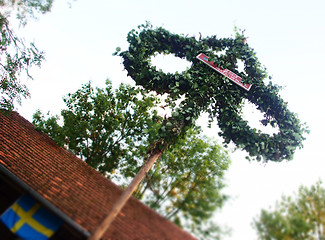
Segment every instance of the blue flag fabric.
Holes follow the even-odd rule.
[[[63,221],[44,208],[29,195],[24,195],[19,199],[5,212],[3,214],[0,219],[11,231],[21,238],[25,240],[46,240],[50,238],[61,225],[62,225]]]

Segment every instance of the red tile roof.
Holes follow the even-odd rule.
[[[36,130],[32,124],[15,112],[4,114],[0,112],[0,164],[38,193],[41,196],[87,231],[92,233],[101,221],[122,192],[121,188],[116,185],[89,166],[66,149],[59,147],[46,135]],[[103,239],[114,239],[118,240],[131,239],[175,239],[179,240],[184,239],[190,240],[195,238],[155,212],[151,209],[132,197],[129,201],[107,231]]]

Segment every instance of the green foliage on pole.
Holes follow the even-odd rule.
[[[169,120],[169,127],[165,132],[161,132],[161,137],[171,142],[179,136],[188,126],[192,126],[202,111],[209,113],[210,121],[217,119],[220,130],[219,135],[223,137],[227,144],[232,140],[238,147],[247,151],[252,158],[276,161],[292,159],[295,149],[302,146],[304,135],[308,131],[295,114],[289,111],[286,103],[279,95],[279,87],[270,82],[265,85],[264,81],[267,77],[267,73],[258,60],[254,51],[245,41],[245,36],[237,32],[235,38],[228,38],[218,39],[214,36],[205,38],[198,41],[194,38],[171,33],[165,29],[160,27],[155,29],[148,23],[137,28],[139,29],[130,31],[127,37],[129,44],[129,50],[120,52],[118,48],[115,54],[122,57],[124,66],[128,73],[137,84],[160,94],[167,93],[170,107],[174,108],[174,114]],[[243,120],[240,114],[244,98],[256,105],[259,110],[264,113],[263,124],[279,128],[279,133],[272,136],[262,133],[255,129],[250,128],[247,121]],[[151,64],[150,57],[158,53],[171,54],[191,62],[192,66],[184,72],[172,74],[163,72]],[[248,92],[240,88],[196,59],[198,53],[203,53],[215,62],[222,68],[231,70],[242,78],[242,82],[252,84],[251,90]],[[238,59],[245,63],[245,72],[239,72],[237,68]],[[174,101],[181,98],[185,99],[176,108]],[[224,55],[219,56],[215,53],[225,51]]]
[[[257,232],[259,239],[264,240],[281,240],[285,239],[290,240],[318,240],[325,239],[325,189],[321,186],[321,182],[317,182],[316,184],[308,188],[304,186],[300,186],[298,193],[294,197],[284,196],[281,201],[277,203],[274,209],[270,210],[262,210],[260,216],[254,220],[253,225]]]

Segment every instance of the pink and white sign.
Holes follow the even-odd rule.
[[[239,76],[227,69],[222,69],[220,68],[211,61],[209,62],[208,58],[205,54],[201,53],[197,56],[197,60],[198,59],[206,64],[212,68],[216,71],[223,75],[234,82],[235,83],[246,90],[249,91],[251,87],[251,84],[245,84],[241,82],[241,77]]]

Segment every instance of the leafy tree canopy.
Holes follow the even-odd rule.
[[[36,18],[38,13],[42,13],[43,14],[51,10],[53,0],[0,0],[0,6],[2,10],[0,14],[0,90],[1,94],[0,101],[0,108],[10,110],[14,108],[14,103],[16,102],[20,103],[22,97],[25,98],[30,96],[29,91],[25,84],[22,83],[22,78],[21,74],[25,71],[27,78],[32,79],[32,77],[29,73],[29,69],[33,66],[39,66],[44,58],[44,53],[38,50],[34,43],[26,44],[22,37],[16,35],[9,23],[9,17],[14,13],[16,13],[16,17],[22,26],[25,25],[30,17]]]
[[[210,220],[215,210],[220,209],[227,198],[220,190],[225,186],[223,180],[224,173],[228,168],[230,163],[228,155],[221,146],[205,137],[199,137],[201,132],[199,128],[195,127],[187,131],[186,135],[163,154],[161,158],[156,164],[154,169],[150,171],[145,181],[141,183],[136,192],[136,196],[141,199],[151,207],[155,209],[161,214],[170,219],[180,226],[185,228],[203,239],[219,239],[218,231],[216,231],[217,226]],[[212,226],[207,227],[208,223]]]
[[[67,95],[64,100],[68,108],[61,111],[61,116],[44,115],[38,110],[33,117],[33,124],[39,129],[51,136],[58,144],[67,148],[93,167],[120,184],[125,185],[129,183],[142,166],[144,157],[155,147],[155,142],[158,133],[164,125],[164,118],[157,115],[157,109],[160,103],[159,99],[144,89],[122,84],[116,90],[112,88],[111,82],[107,80],[105,88],[93,88],[90,82],[74,93]],[[217,239],[220,235],[220,228],[211,219],[213,213],[222,206],[227,197],[220,192],[225,186],[223,180],[224,173],[228,168],[230,162],[228,154],[215,142],[205,137],[199,137],[202,131],[197,126],[188,130],[186,135],[167,149],[161,158],[149,172],[146,178],[138,187],[134,195],[174,222],[204,239]]]
[[[68,108],[61,111],[61,115],[63,119],[63,125],[59,125],[59,116],[51,116],[46,121],[43,114],[37,110],[33,117],[33,123],[41,130],[49,135],[61,146],[66,147],[90,165],[104,174],[109,175],[113,174],[117,169],[124,176],[133,176],[133,174],[142,163],[138,163],[136,159],[146,154],[148,146],[149,134],[147,132],[154,133],[160,120],[156,111],[152,109],[159,101],[157,98],[142,89],[132,87],[128,85],[121,84],[118,89],[114,90],[110,81],[106,80],[106,88],[93,88],[90,82],[84,85],[76,92],[68,95],[63,99]]]
[[[290,240],[320,240],[325,239],[325,190],[320,181],[308,188],[304,186],[300,186],[298,193],[293,197],[284,196],[280,202],[278,202],[273,210],[262,210],[260,216],[253,221],[253,225],[257,232],[260,240],[281,240],[285,239]]]
[[[32,77],[29,73],[29,71],[32,66],[36,66],[40,67],[41,63],[44,59],[44,53],[37,48],[34,43],[26,43],[23,38],[14,32],[9,20],[14,14],[21,26],[25,26],[30,18],[37,18],[40,14],[44,14],[50,11],[54,0],[0,0],[0,6],[1,10],[0,15],[0,94],[0,109],[13,110],[15,102],[20,104],[22,98],[26,98],[30,96],[27,86],[21,82],[23,78],[32,79]],[[27,75],[22,75],[23,72]]]
[[[16,100],[19,104],[22,97],[26,98],[30,95],[28,89],[25,84],[22,83],[21,79],[21,75],[24,71],[27,75],[27,77],[31,79],[32,77],[29,73],[29,69],[33,66],[39,66],[44,58],[43,52],[39,51],[33,43],[27,46],[22,38],[19,37],[10,29],[8,20],[0,12],[0,83],[0,90],[1,94],[0,101],[0,107],[9,110],[14,109],[14,103]]]
[[[39,14],[44,14],[50,11],[53,3],[53,0],[0,0],[0,5],[5,11],[7,16],[14,12],[16,13],[16,17],[20,22],[23,26],[27,23],[28,18],[33,17],[31,18],[36,18],[38,13]]]

